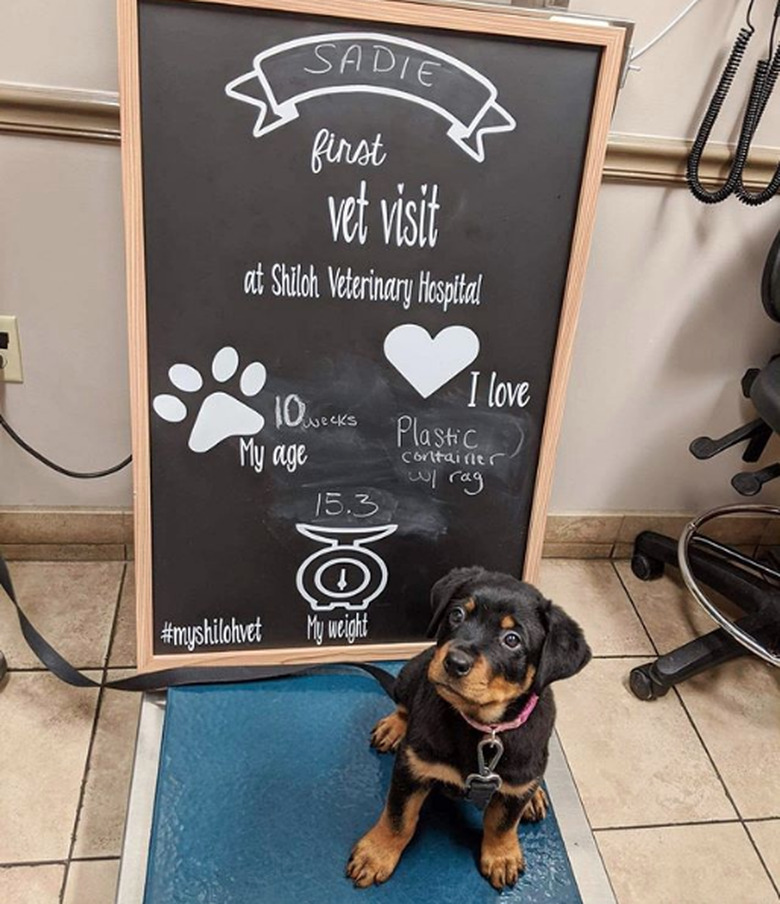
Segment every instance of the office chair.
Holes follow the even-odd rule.
[[[709,459],[740,442],[748,441],[741,459],[746,463],[758,462],[773,432],[780,433],[780,355],[775,355],[762,369],[750,368],[743,375],[741,383],[743,395],[751,400],[759,417],[718,439],[702,436],[695,439],[690,445],[690,451],[699,460]],[[761,300],[766,313],[774,321],[780,323],[780,232],[771,247],[764,267],[761,284]],[[758,471],[737,473],[730,481],[734,489],[743,496],[753,496],[760,492],[764,484],[780,476],[780,463],[776,462]]]
[[[714,509],[689,523],[678,540],[647,530],[636,537],[631,564],[633,573],[645,582],[662,576],[667,565],[677,566],[689,591],[720,627],[711,632],[632,670],[629,680],[631,690],[639,699],[652,700],[666,694],[671,687],[699,673],[742,655],[753,653],[773,665],[780,666],[780,557],[773,548],[756,559],[700,534],[700,528],[713,519],[734,514],[762,514],[780,518],[780,506],[742,504]],[[741,442],[748,442],[741,459],[746,462],[758,462],[773,432],[780,433],[780,358],[775,355],[762,369],[750,368],[742,378],[742,393],[753,402],[758,418],[718,439],[702,436],[691,442],[690,451],[697,459],[707,459]],[[780,323],[780,236],[779,232],[770,249],[762,275],[761,296],[765,311],[772,320]],[[780,462],[758,470],[740,472],[732,477],[731,484],[741,495],[752,496],[760,492],[764,484],[780,476]],[[732,623],[709,598],[701,585],[721,593],[744,614]]]
[[[667,565],[678,566],[688,589],[697,601],[719,625],[715,630],[632,670],[629,677],[629,684],[634,695],[643,700],[653,700],[666,694],[671,687],[700,673],[735,658],[752,653],[775,666],[780,666],[780,560],[771,552],[759,559],[748,556],[735,549],[699,534],[699,530],[705,523],[718,517],[736,514],[768,514],[780,518],[780,506],[742,505],[719,507],[688,523],[679,541],[647,530],[636,537],[631,564],[633,573],[643,581],[655,580],[663,574]],[[732,623],[709,598],[702,588],[702,584],[723,595],[744,614]]]

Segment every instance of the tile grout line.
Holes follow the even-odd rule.
[[[101,685],[98,691],[98,695],[82,778],[76,809],[68,853],[59,895],[59,904],[63,904],[73,856],[84,800],[99,719],[105,692],[104,684],[107,677],[107,667],[113,641],[113,637],[118,616],[118,611],[127,572],[127,563],[124,562],[116,594],[115,607],[107,646],[101,673]]]
[[[115,642],[119,618],[119,612],[124,591],[128,578],[128,561],[123,562],[123,569],[119,587],[117,601],[109,635],[109,642],[104,664],[104,672],[103,681],[107,677],[106,673],[111,666],[109,665]]]
[[[598,842],[597,835],[580,789],[575,771],[568,758],[563,740],[559,732],[556,732],[561,753],[569,772],[578,799],[587,824],[593,838],[597,854],[608,883],[616,902],[619,902],[618,894]],[[622,658],[617,656],[594,656],[593,659],[601,659]],[[612,562],[611,556],[607,561]]]
[[[601,862],[616,900],[619,900],[612,878],[598,843],[598,833],[603,829],[596,829],[593,825],[587,808],[581,794],[574,769],[569,764],[569,770],[587,822],[596,843],[596,847]],[[653,650],[658,653],[657,648],[645,624],[638,612],[631,596],[622,580],[615,564],[615,559],[610,556],[607,561],[615,574],[629,604],[635,612]],[[603,656],[595,656],[592,658],[607,660],[611,659],[636,658],[646,659],[649,654],[635,654],[630,657],[617,655]],[[568,765],[568,760],[562,738],[558,735],[562,754]],[[616,539],[613,551],[617,544]]]
[[[677,687],[673,686],[672,690],[676,695],[714,770],[716,775],[722,786],[725,794],[737,815],[740,824],[756,854],[758,859],[775,891],[780,895],[780,891],[765,861],[745,824],[745,820],[717,766],[714,758],[708,748],[682,696]]]
[[[740,819],[742,827],[761,864],[766,872],[770,882],[778,896],[780,899],[780,887],[776,881],[769,868],[751,833],[750,832],[744,819]]]
[[[648,653],[638,654],[595,654],[591,657],[593,661],[600,660],[647,660],[649,656],[654,655],[649,652]]]
[[[113,561],[123,566],[120,578],[120,599],[121,597],[121,587],[124,586],[126,570],[129,563],[125,560],[12,560],[14,564],[31,565],[51,564],[55,565],[66,564],[108,564]],[[39,665],[27,666],[14,666],[8,661],[6,674],[51,673],[50,669],[41,661]],[[93,662],[75,663],[69,663],[76,671],[101,671],[107,663],[97,664]],[[113,636],[116,626],[116,612],[112,622],[110,643],[113,644]],[[126,668],[135,668],[134,664]],[[122,666],[116,666],[113,668],[125,668]],[[54,652],[60,652],[56,648]]]
[[[0,870],[5,869],[12,869],[18,867],[28,868],[33,867],[66,865],[68,860],[64,859],[54,860],[49,859],[28,861],[6,861],[0,862]],[[77,857],[71,858],[71,862],[78,862],[83,863],[119,861],[120,855],[108,855],[106,856],[97,856]]]
[[[17,867],[22,867],[26,868],[31,867],[65,865],[67,860],[61,859],[59,860],[47,860],[25,861],[16,861],[0,862],[0,869],[9,869]]]
[[[594,833],[606,833],[620,831],[645,830],[700,826],[723,825],[735,825],[741,823],[741,819],[737,816],[731,819],[713,819],[709,820],[705,819],[663,823],[652,823],[629,825],[601,826],[593,829]]]
[[[570,776],[572,784],[586,822],[593,838],[595,848],[600,862],[610,888],[614,897],[616,904],[620,904],[616,890],[602,853],[598,843],[593,825],[576,779],[574,771],[565,750],[564,744],[559,734],[556,729],[555,734],[560,752]],[[566,850],[566,856],[569,863],[569,867],[571,870],[571,862],[568,850]],[[554,800],[553,802],[553,814],[554,812]]]
[[[727,799],[737,815],[737,820],[722,820],[727,823],[738,822],[747,836],[749,841],[775,892],[780,896],[780,890],[756,843],[745,824],[745,820],[736,804],[716,763],[682,697],[676,686],[672,688],[706,755],[715,772],[722,787]],[[655,651],[657,657],[661,654],[631,594],[615,564],[612,559],[612,566],[625,592]],[[706,824],[720,823],[720,820],[713,820]],[[610,829],[599,829],[595,831],[610,831]],[[700,823],[687,823],[692,826]],[[677,823],[681,826],[685,823]]]
[[[759,850],[745,824],[745,820],[730,791],[696,723],[677,686],[673,686],[672,690],[676,696],[714,771],[720,783],[729,802],[737,815],[738,820],[757,856],[759,861],[775,891],[780,895],[780,891]]]
[[[745,820],[735,802],[717,765],[677,687],[673,686],[672,688],[712,767],[723,789],[727,799],[736,813],[737,819],[724,822],[732,822],[737,821],[741,825],[763,868],[774,890],[780,895],[780,890],[744,821]],[[630,592],[613,561],[612,566],[657,655],[661,655],[659,649],[646,625]]]
[[[657,657],[662,655],[637,606],[629,590],[617,568],[613,565],[614,571],[624,590],[648,638],[654,649]],[[708,750],[701,737],[696,729],[691,716],[684,704],[680,695],[677,691],[676,685],[670,688],[676,692],[679,701],[683,708],[697,735],[705,750]],[[738,814],[739,812],[735,806],[735,810]],[[718,777],[723,781],[718,772]],[[713,761],[712,765],[715,768]],[[709,750],[707,752],[709,757]]]
[[[46,665],[42,665],[35,667],[8,667],[8,674],[22,674],[51,673],[51,671]],[[92,663],[90,664],[77,664],[71,663],[72,667],[78,671],[93,671],[104,672],[105,665]],[[115,670],[134,668],[131,666],[111,666]]]
[[[659,649],[638,608],[615,563],[614,559],[609,562],[634,612],[637,617],[644,632],[648,640],[651,645],[656,657],[661,655]]]

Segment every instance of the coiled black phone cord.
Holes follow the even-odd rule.
[[[751,97],[741,130],[737,147],[728,177],[720,188],[710,191],[703,186],[699,177],[700,162],[712,130],[744,57],[748,45],[755,31],[748,21],[748,25],[740,29],[718,83],[704,116],[692,146],[687,163],[686,178],[691,192],[701,203],[712,204],[721,202],[734,192],[740,180],[753,132],[751,124],[761,100],[761,93],[751,91]],[[751,116],[750,105],[751,101],[756,107]]]
[[[758,102],[755,106],[753,121],[749,124],[751,133],[748,148],[756,132],[780,73],[780,45],[771,52],[780,9],[780,0],[775,7],[774,21],[770,41],[771,64],[768,58],[759,62],[751,93],[751,101],[755,93]],[[743,180],[744,166],[739,172],[739,176],[735,191],[737,198],[743,203],[749,206],[758,206],[767,202],[780,190],[780,162],[777,167],[769,183],[762,189],[756,192],[751,192],[746,189]]]

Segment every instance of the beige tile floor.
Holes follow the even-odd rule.
[[[780,901],[780,672],[746,657],[695,679],[652,704],[637,701],[625,687],[630,668],[709,629],[710,624],[671,577],[648,585],[633,579],[627,561],[544,560],[539,585],[582,623],[595,654],[591,666],[557,690],[560,738],[620,904],[762,904]],[[0,903],[5,904],[110,904],[114,897],[139,698],[120,692],[70,689],[46,674],[26,650],[10,606],[0,604],[0,647],[7,653],[12,670],[0,690],[0,821]],[[132,564],[109,562],[16,562],[11,569],[23,604],[42,631],[94,677],[123,675],[134,663]]]

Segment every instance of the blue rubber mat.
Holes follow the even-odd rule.
[[[359,674],[329,674],[253,684],[169,690],[144,904],[320,904],[404,904],[505,901],[526,904],[582,904],[553,811],[540,824],[521,825],[520,834],[527,861],[526,873],[514,888],[497,893],[478,872],[480,813],[472,806],[435,794],[425,803],[417,832],[387,884],[357,891],[343,875],[351,845],[374,823],[383,807],[393,760],[368,748],[368,734],[376,720],[391,710],[393,704],[370,678]]]

